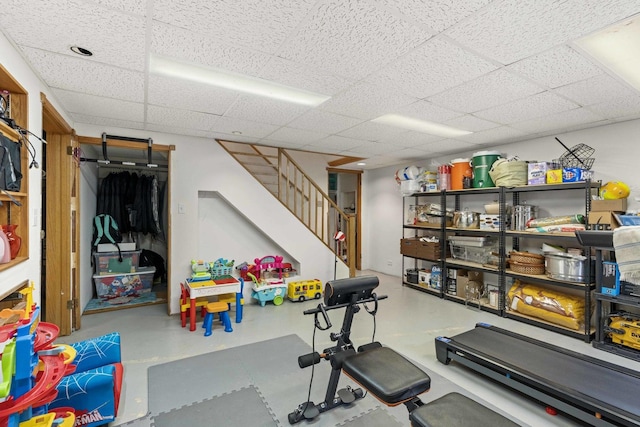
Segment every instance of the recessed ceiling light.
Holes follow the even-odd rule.
[[[453,137],[471,134],[472,132],[455,128],[432,122],[417,119],[396,114],[387,114],[377,118],[372,120],[372,121],[393,126],[425,133],[445,137]]]
[[[150,54],[150,72],[154,74],[222,87],[228,89],[251,94],[303,105],[316,106],[328,100],[330,96],[316,93],[288,86],[258,78],[211,67],[207,67],[175,60],[160,55]]]
[[[586,53],[637,90],[640,91],[640,57],[640,16],[635,17],[621,22],[585,37],[575,41],[575,45],[581,50]]]
[[[363,162],[359,162],[355,165],[360,166],[364,166],[367,164]]]
[[[77,46],[71,46],[70,49],[75,53],[82,56],[92,56],[93,54],[90,50]]]

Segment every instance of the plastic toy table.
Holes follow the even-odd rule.
[[[200,297],[204,297],[232,293],[237,293],[241,292],[241,284],[239,280],[235,278],[225,278],[215,281],[210,280],[204,281],[197,281],[193,282],[188,280],[186,282],[186,286],[188,289],[190,301],[190,331],[196,331],[196,299]],[[239,304],[236,309],[241,316],[242,305]]]

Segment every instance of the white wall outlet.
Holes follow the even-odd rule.
[[[391,266],[389,267],[393,266],[393,261],[391,260],[387,260],[387,266]]]

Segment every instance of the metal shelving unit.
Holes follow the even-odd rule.
[[[562,242],[567,241],[578,243],[575,233],[537,233],[522,231],[506,230],[507,198],[510,194],[514,206],[519,204],[521,193],[556,191],[583,191],[585,217],[590,209],[591,194],[600,187],[600,182],[584,182],[544,185],[519,186],[510,188],[500,187],[446,191],[435,193],[418,193],[405,197],[405,215],[407,200],[416,205],[425,198],[439,197],[441,208],[444,213],[452,200],[454,210],[461,210],[463,197],[474,195],[492,195],[498,197],[500,222],[498,230],[487,230],[446,227],[443,220],[439,227],[428,227],[406,224],[406,218],[403,218],[403,229],[412,231],[414,236],[419,236],[419,230],[427,230],[439,232],[441,255],[446,253],[447,238],[451,235],[484,236],[495,236],[498,241],[498,265],[493,267],[450,257],[430,261],[439,265],[441,269],[441,288],[436,290],[402,280],[404,285],[425,291],[444,299],[464,304],[471,307],[540,327],[589,342],[596,333],[590,327],[592,295],[595,289],[595,282],[590,279],[585,283],[581,283],[552,279],[544,275],[529,275],[517,273],[507,269],[507,239],[511,239],[510,246],[515,250],[519,249],[521,239],[542,239]],[[573,292],[583,293],[586,310],[582,329],[576,330],[557,325],[547,321],[509,310],[506,302],[508,279],[519,279],[528,283],[554,288],[569,289]],[[459,268],[498,275],[498,307],[493,307],[476,300],[472,300],[448,293],[446,289],[448,268]],[[419,265],[418,259],[403,255],[403,274],[405,270],[405,258],[412,259],[414,268]],[[581,244],[586,254],[590,253],[590,247]]]

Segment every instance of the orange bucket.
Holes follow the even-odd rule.
[[[451,161],[452,166],[451,169],[451,190],[459,190],[464,188],[463,183],[464,178],[473,178],[473,171],[470,163],[470,159],[466,158],[459,158]]]

